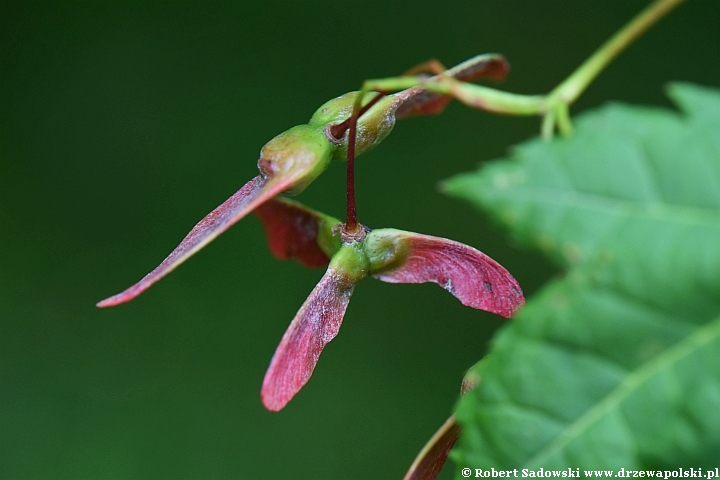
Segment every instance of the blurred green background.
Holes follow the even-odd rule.
[[[452,411],[464,371],[486,352],[491,335],[504,320],[466,308],[436,285],[388,285],[370,279],[357,287],[339,337],[327,347],[309,384],[281,413],[267,413],[258,399],[263,375],[282,333],[323,272],[272,259],[257,218],[245,219],[133,303],[106,310],[95,309],[94,303],[129,286],[157,265],[197,221],[255,175],[259,148],[276,134],[307,120],[324,101],[357,88],[364,78],[393,76],[433,56],[450,66],[484,51],[505,53],[513,68],[502,88],[521,93],[546,93],[648,2],[642,1],[483,1],[469,2],[95,2],[3,2],[0,8],[0,479],[48,479],[236,478],[241,479],[400,479],[422,445]],[[476,246],[504,264],[531,295],[555,271],[535,253],[520,251],[471,207],[444,197],[435,189],[437,181],[504,154],[509,146],[537,133],[539,120],[492,116],[454,103],[442,116],[402,121],[379,148],[359,159],[357,175],[359,220],[371,227],[392,227],[451,238]],[[691,0],[650,31],[608,68],[572,109],[576,113],[609,100],[668,105],[661,89],[667,80],[685,80],[720,85],[720,1]],[[298,199],[308,205],[342,218],[344,210],[344,165],[335,164]]]

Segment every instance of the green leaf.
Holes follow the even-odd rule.
[[[496,161],[475,172],[454,177],[443,184],[447,193],[469,200],[504,225],[518,242],[541,249],[568,271],[532,298],[494,342],[492,351],[474,370],[482,379],[477,388],[460,400],[456,414],[465,431],[452,455],[460,468],[557,468],[617,469],[688,467],[715,468],[720,462],[720,166],[720,91],[688,84],[672,84],[668,94],[683,111],[679,114],[668,110],[612,104],[578,118],[574,137],[546,142],[535,140],[516,147],[510,160]]]

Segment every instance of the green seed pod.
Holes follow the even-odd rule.
[[[296,194],[302,191],[326,169],[329,164],[335,146],[328,140],[323,132],[309,125],[299,125],[282,133],[271,140],[262,148],[258,165],[259,170],[268,177],[277,177],[289,172],[294,178],[294,183],[287,193]]]
[[[395,95],[391,95],[381,99],[358,119],[356,143],[356,156],[370,150],[382,141],[391,131],[395,123],[395,113],[398,107],[403,103],[404,99]],[[339,147],[334,152],[333,159],[345,161],[347,157],[347,132],[340,138],[336,138],[332,132],[332,127],[350,118],[358,92],[350,92],[327,102],[318,109],[310,120],[309,124],[324,131],[328,139]],[[363,98],[363,107],[375,97],[377,93],[370,93]]]

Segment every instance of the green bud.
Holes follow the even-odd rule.
[[[262,148],[258,165],[259,170],[265,175],[272,178],[279,178],[287,174],[294,177],[294,184],[288,193],[296,194],[302,191],[328,167],[335,146],[328,140],[323,131],[308,125],[300,125],[290,129],[275,137]]]
[[[387,96],[381,100],[359,118],[357,126],[356,155],[359,155],[371,149],[381,142],[391,131],[395,123],[395,112],[401,103],[399,98],[392,96]],[[334,142],[337,146],[332,158],[343,161],[347,160],[347,142],[348,136],[347,131],[342,138],[335,139],[330,130],[332,126],[343,122],[351,116],[358,92],[350,92],[327,102],[318,109],[310,120],[309,124],[324,131],[328,140]],[[362,104],[364,106],[378,94],[371,92],[364,96]]]
[[[364,249],[369,261],[370,265],[371,274],[375,275],[387,270],[391,270],[400,266],[404,263],[407,257],[409,250],[408,240],[402,231],[388,228],[370,231],[367,236],[364,242]]]
[[[370,263],[364,249],[364,244],[361,242],[344,243],[339,251],[332,257],[328,270],[334,270],[342,273],[343,279],[347,286],[353,285],[370,276]]]

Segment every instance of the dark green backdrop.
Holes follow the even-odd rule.
[[[275,261],[267,251],[259,221],[248,217],[136,301],[113,309],[97,310],[93,303],[130,285],[161,261],[196,222],[254,175],[259,148],[274,135],[307,119],[326,100],[358,87],[364,78],[391,76],[433,56],[450,65],[482,52],[504,53],[514,67],[503,88],[522,93],[547,92],[647,2],[643,1],[487,1],[255,2],[21,3],[0,5],[0,477],[16,479],[285,478],[399,479],[423,443],[452,411],[464,370],[485,354],[490,336],[503,322],[492,315],[467,309],[436,285],[390,285],[370,280],[358,285],[339,337],[326,349],[308,386],[280,413],[267,413],[258,401],[262,377],[282,333],[322,272]],[[359,219],[372,227],[388,226],[451,238],[474,245],[502,262],[531,294],[554,272],[547,262],[529,252],[519,251],[470,207],[436,193],[435,182],[504,153],[509,146],[536,133],[538,120],[499,117],[453,105],[443,116],[403,121],[379,148],[358,160]],[[623,54],[592,86],[573,109],[573,113],[612,100],[668,105],[661,90],[667,80],[687,80],[714,85],[720,83],[720,19],[717,0],[690,0]],[[299,198],[309,205],[340,217],[344,208],[344,165],[336,164]]]

